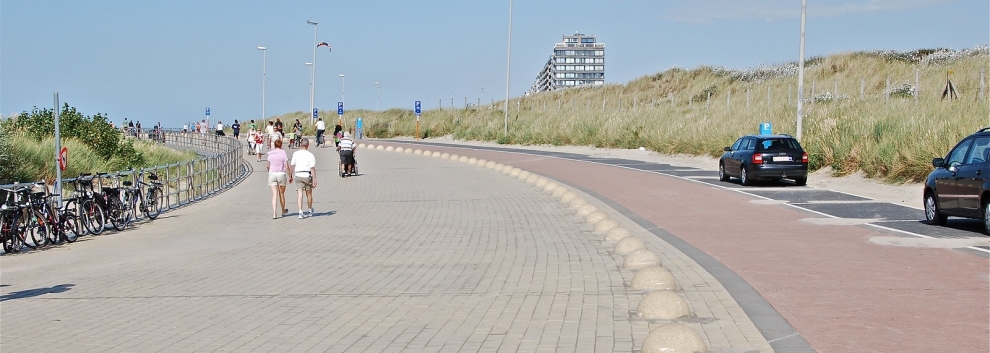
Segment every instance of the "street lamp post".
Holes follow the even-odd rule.
[[[345,103],[345,92],[344,88],[345,80],[345,75],[343,74],[338,74],[338,75],[341,79],[342,84],[341,103]],[[342,117],[340,114],[338,123],[342,126],[343,126]]]
[[[310,101],[310,105],[309,114],[313,114],[312,113],[315,107],[314,96],[315,98],[315,82],[316,56],[317,34],[317,28],[318,22],[307,20],[307,24],[314,26],[313,57],[311,64],[311,78]],[[311,122],[315,124],[315,119],[311,117]]]
[[[380,110],[379,109],[380,101],[380,82],[374,82],[377,87],[377,92],[376,107],[376,111]]]
[[[804,62],[805,38],[806,0],[802,0],[800,40],[799,51],[799,62],[798,85],[796,128],[796,137],[799,142],[802,138],[803,110],[803,98],[804,76]]]
[[[510,68],[511,62],[511,44],[512,22],[512,0],[509,0],[509,18],[508,41],[507,57],[506,78],[506,94],[504,110],[504,136],[508,136],[508,131],[507,127],[508,121],[509,97]]]
[[[256,47],[263,52],[263,72],[262,107],[262,115],[261,120],[265,119],[266,115],[265,110],[265,104],[266,82],[266,50],[267,48],[263,46]]]

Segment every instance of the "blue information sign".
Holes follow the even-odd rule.
[[[208,116],[210,116],[210,108],[208,107],[206,107],[205,111],[205,115]]]
[[[344,113],[344,107],[343,102],[338,102],[338,115],[343,115]]]
[[[415,113],[416,115],[420,115],[421,113],[421,101],[415,101]]]
[[[314,119],[318,117],[318,108],[314,108],[312,114],[312,115]]]
[[[761,135],[768,135],[772,134],[772,123],[766,122],[760,124],[759,129]]]

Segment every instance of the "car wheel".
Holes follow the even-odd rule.
[[[940,226],[946,224],[947,216],[942,215],[935,196],[931,191],[925,195],[924,202],[925,212],[927,223],[931,225],[938,225]],[[986,214],[986,210],[984,213]],[[986,219],[986,215],[984,218]]]
[[[725,182],[730,180],[730,176],[725,172],[724,164],[720,162],[719,167],[719,180]]]
[[[795,184],[798,186],[805,186],[807,183],[807,178],[796,178],[798,179],[794,179]]]
[[[748,186],[752,185],[752,181],[748,175],[748,167],[744,166],[741,168],[740,175],[740,181],[743,186]]]
[[[984,232],[989,235],[990,235],[990,200],[986,201],[984,201],[982,209],[983,213],[984,228]]]

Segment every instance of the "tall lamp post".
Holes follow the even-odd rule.
[[[262,51],[263,55],[263,69],[262,104],[262,115],[261,120],[265,119],[266,115],[265,110],[265,104],[266,82],[266,50],[267,48],[263,46],[259,46],[257,49]]]
[[[804,62],[805,40],[806,0],[802,0],[801,25],[800,33],[799,62],[798,86],[796,127],[796,137],[799,142],[802,137],[803,111],[803,97],[804,75]]]
[[[315,85],[316,52],[317,38],[317,28],[318,22],[307,20],[307,24],[312,25],[314,28],[313,56],[311,64],[311,78],[310,101],[310,105],[309,114],[313,114],[312,113],[314,109]],[[313,124],[315,119],[311,117],[311,121]]]
[[[343,74],[338,74],[338,75],[341,79],[342,84],[341,103],[345,102],[345,92],[344,88],[345,80],[345,75]],[[339,121],[338,123],[343,126],[342,117],[342,115],[339,116]]]
[[[380,100],[380,82],[374,82],[377,87],[376,109],[377,112],[379,110]]]
[[[507,127],[508,121],[509,97],[510,68],[511,62],[511,43],[512,21],[512,0],[509,0],[509,18],[508,41],[507,57],[506,76],[506,93],[504,109],[504,136],[508,136],[508,131]]]

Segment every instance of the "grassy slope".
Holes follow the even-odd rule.
[[[20,167],[16,174],[16,180],[25,181],[35,181],[43,179],[51,183],[55,178],[54,139],[49,138],[37,143],[32,139],[16,135],[12,137],[13,153],[20,161]],[[63,177],[75,176],[85,172],[113,172],[117,170],[111,170],[112,162],[99,157],[87,146],[76,140],[68,139],[63,142],[62,146],[69,149],[67,169],[63,173]],[[174,150],[145,140],[137,140],[134,144],[134,148],[145,155],[146,167],[175,163],[195,159],[196,152]]]
[[[520,144],[581,145],[626,148],[644,147],[658,152],[717,156],[739,136],[756,132],[759,122],[772,122],[776,133],[795,133],[796,127],[796,75],[758,75],[755,80],[723,69],[702,67],[690,70],[674,69],[640,78],[625,85],[611,85],[543,93],[510,101],[509,136],[503,136],[504,112],[501,104],[455,110],[425,111],[421,119],[421,131],[426,137],[452,135],[456,138]],[[829,165],[840,175],[861,170],[871,177],[894,181],[920,181],[931,169],[930,158],[944,155],[959,139],[990,123],[990,91],[982,100],[978,99],[980,71],[987,69],[990,58],[984,49],[980,54],[936,63],[920,63],[878,55],[847,53],[812,60],[806,71],[805,85],[806,99],[810,99],[814,81],[816,97],[827,91],[846,99],[806,103],[802,143],[809,153],[814,171]],[[361,111],[348,112],[347,123],[352,125],[353,117],[364,116],[366,136],[374,137],[413,136],[416,120],[410,110],[391,109],[383,112]],[[883,94],[888,76],[892,87],[914,82],[916,72],[921,76],[919,100],[895,96],[886,101]],[[958,101],[941,101],[940,96],[949,70],[954,71],[953,82],[962,96]],[[282,116],[283,121],[308,121],[303,111]],[[323,116],[330,126],[338,120],[335,116]],[[861,83],[864,87],[865,98],[860,97]]]

